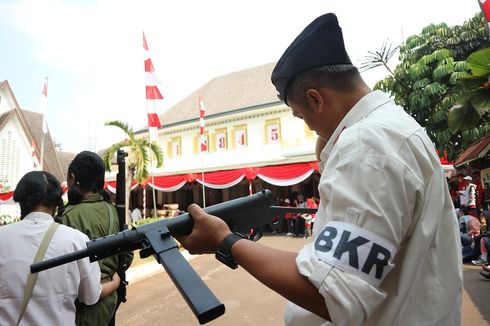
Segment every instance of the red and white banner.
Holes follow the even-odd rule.
[[[156,141],[157,129],[161,127],[160,119],[159,118],[157,109],[159,105],[164,98],[161,93],[158,87],[161,83],[157,76],[155,72],[154,66],[151,59],[149,54],[149,50],[144,32],[143,33],[143,47],[145,51],[145,58],[144,62],[146,78],[146,89],[147,111],[149,132],[151,141]]]
[[[46,117],[47,108],[48,84],[48,78],[47,76],[44,80],[42,94],[40,107],[40,111],[42,115],[42,130],[45,135],[48,131]]]
[[[483,15],[486,20],[487,24],[487,31],[489,34],[490,36],[490,0],[479,0],[480,7],[482,11]]]
[[[33,167],[36,168],[37,168],[37,164],[36,163],[37,159],[36,152],[36,143],[34,139],[31,142],[31,155],[33,163]]]
[[[200,96],[199,100],[199,104],[200,124],[200,139],[199,144],[200,142],[200,152],[207,152],[208,150],[208,145],[207,140],[204,133],[205,125],[204,116],[205,118],[205,106],[202,98]]]

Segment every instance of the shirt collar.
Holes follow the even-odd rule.
[[[377,90],[367,94],[358,101],[344,117],[328,141],[321,153],[320,157],[322,162],[326,162],[338,139],[343,131],[366,117],[377,108],[392,101],[384,92]]]
[[[102,195],[99,193],[93,193],[85,195],[84,196],[81,202],[84,203],[90,203],[102,201],[104,200]]]
[[[36,212],[32,212],[26,215],[23,220],[26,221],[32,221],[36,223],[41,222],[52,222],[54,217],[49,214],[48,213],[35,211]]]

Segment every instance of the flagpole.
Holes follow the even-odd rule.
[[[43,171],[44,155],[45,140],[45,136],[47,132],[46,114],[47,108],[47,93],[48,81],[48,77],[45,77],[45,83],[44,81],[42,96],[46,97],[45,98],[45,102],[41,105],[43,105],[42,111],[43,109],[42,116],[42,127],[43,131],[41,141],[40,165],[40,170]]]
[[[154,217],[157,217],[156,206],[156,199],[153,166],[153,157],[151,147],[152,138],[151,135],[151,130],[156,130],[156,139],[158,142],[158,128],[161,127],[154,100],[164,100],[157,86],[159,82],[158,78],[156,78],[155,71],[152,61],[149,54],[149,50],[144,32],[143,33],[143,48],[147,54],[144,63],[146,78],[146,101],[148,121],[148,141],[150,160],[150,170],[152,182],[153,209],[154,213]],[[148,101],[151,101],[151,109],[150,111]]]
[[[45,135],[43,132],[41,140],[41,145],[40,162],[40,170],[43,171],[43,163],[44,151]]]
[[[157,218],[156,201],[155,186],[153,168],[153,157],[151,147],[151,142],[150,127],[148,127],[148,137],[149,143],[148,141],[149,146],[150,164],[150,171],[152,182],[152,188],[153,208],[153,213],[154,211],[153,217]]]
[[[203,204],[204,209],[206,206],[206,201],[205,188],[204,169],[204,162],[203,164],[204,159],[203,154],[204,156],[202,149],[203,136],[201,136],[201,142],[200,146],[201,154],[200,152],[201,160],[201,174],[202,186]]]
[[[200,132],[199,147],[201,159],[201,175],[202,185],[203,205],[204,209],[206,206],[205,185],[204,170],[204,154],[203,147],[204,149],[205,139],[204,130],[205,124],[204,120],[205,112],[205,108],[203,100],[201,96],[200,95],[198,101],[199,107],[199,111],[200,119],[199,126]],[[209,144],[206,144],[206,151],[207,149],[207,145]]]

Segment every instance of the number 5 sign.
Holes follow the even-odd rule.
[[[279,141],[280,140],[280,136],[279,125],[277,124],[271,124],[267,126],[267,139],[269,143],[275,143]]]

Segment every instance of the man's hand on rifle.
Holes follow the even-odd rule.
[[[227,235],[232,233],[227,224],[221,219],[215,216],[208,214],[200,207],[196,204],[189,205],[188,212],[192,217],[194,222],[194,226],[191,234],[187,236],[175,237],[191,254],[198,254],[215,253],[217,249]]]

